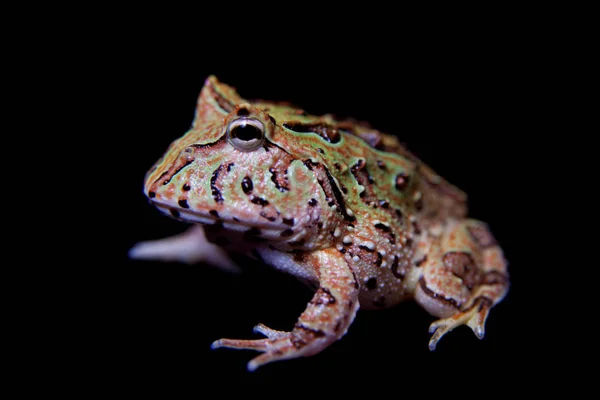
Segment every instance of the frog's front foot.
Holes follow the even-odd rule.
[[[254,371],[260,366],[275,361],[282,360],[315,354],[328,346],[331,341],[323,332],[313,330],[298,323],[292,332],[279,331],[269,328],[262,324],[253,327],[255,332],[266,336],[266,339],[249,340],[219,339],[212,343],[211,347],[214,349],[222,347],[237,349],[247,349],[260,351],[264,353],[256,357],[249,362],[247,367],[249,371]]]
[[[251,340],[220,339],[211,344],[213,349],[223,347],[237,349],[249,349],[264,352],[248,363],[248,370],[253,371],[260,366],[275,361],[302,357],[316,354],[343,336],[352,322],[359,307],[358,297],[359,285],[353,272],[348,266],[340,252],[334,249],[326,249],[305,254],[305,261],[313,263],[320,285],[306,309],[300,316],[293,329],[289,332],[274,330],[262,324],[255,326],[254,331],[267,337],[263,339]]]

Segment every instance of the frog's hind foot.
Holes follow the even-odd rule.
[[[435,350],[438,341],[447,333],[459,326],[466,325],[472,329],[478,339],[483,339],[485,332],[485,322],[493,303],[488,297],[480,296],[473,301],[473,304],[463,311],[456,314],[450,317],[437,320],[432,323],[429,328],[429,333],[433,334],[429,342],[429,348],[431,351]]]
[[[417,302],[439,319],[430,325],[429,332],[433,334],[429,342],[429,349],[434,350],[441,337],[460,325],[468,325],[480,340],[485,336],[485,323],[491,308],[502,300],[508,291],[509,281],[506,264],[502,251],[484,223],[474,220],[466,220],[451,222],[440,236],[433,238],[427,258],[421,267],[421,274],[415,294]]]

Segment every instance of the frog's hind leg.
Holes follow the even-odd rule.
[[[223,249],[207,240],[204,229],[201,225],[194,225],[186,231],[178,235],[157,240],[146,241],[138,243],[131,248],[128,254],[130,258],[146,260],[167,261],[180,262],[190,264],[204,262],[224,270],[231,272],[240,272],[239,267],[231,260]]]
[[[448,332],[461,325],[468,325],[479,339],[483,338],[485,333],[485,322],[491,308],[503,299],[508,290],[509,284],[506,261],[500,248],[484,223],[474,220],[450,223],[441,235],[430,244],[430,251],[421,273],[415,294],[415,300],[433,315],[441,318],[430,325],[431,338],[429,344],[430,350],[434,350],[439,339]]]

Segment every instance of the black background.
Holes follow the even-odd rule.
[[[342,36],[285,46],[259,41],[232,40],[220,45],[168,37],[127,35],[109,43],[97,60],[97,69],[87,77],[98,85],[103,102],[94,112],[98,139],[110,148],[98,161],[103,171],[100,184],[102,209],[97,210],[100,223],[96,241],[84,257],[98,261],[80,272],[77,290],[88,301],[70,315],[78,327],[66,336],[76,347],[72,362],[79,376],[102,388],[119,382],[130,386],[177,386],[200,389],[218,384],[222,391],[254,384],[284,384],[294,391],[315,382],[335,388],[342,384],[362,387],[375,393],[386,385],[433,392],[432,386],[462,389],[467,381],[482,387],[523,380],[540,360],[532,355],[528,342],[532,296],[529,289],[536,279],[528,260],[533,235],[524,221],[537,204],[532,194],[535,182],[529,148],[523,143],[532,130],[537,84],[529,46],[494,35],[477,38],[446,38],[442,35],[408,45],[360,46]],[[237,88],[242,97],[289,101],[314,114],[332,113],[368,121],[376,128],[395,135],[432,168],[469,194],[471,216],[489,223],[508,260],[512,286],[505,300],[492,310],[486,326],[486,337],[480,342],[466,326],[445,335],[434,352],[427,350],[429,324],[435,319],[411,301],[383,311],[360,311],[346,336],[316,356],[268,364],[252,373],[246,372],[246,363],[258,352],[209,348],[217,338],[257,338],[251,327],[260,322],[278,330],[289,330],[312,296],[310,291],[294,278],[241,258],[245,273],[233,276],[204,265],[193,266],[128,260],[127,251],[138,241],[160,238],[182,232],[187,226],[164,216],[148,204],[142,192],[144,174],[173,141],[190,127],[198,94],[209,73]]]

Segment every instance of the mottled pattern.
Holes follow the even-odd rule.
[[[223,339],[214,343],[214,347],[251,348],[264,352],[248,365],[252,369],[271,361],[315,354],[343,335],[349,327],[358,308],[385,308],[412,297],[433,315],[443,318],[432,324],[431,350],[443,334],[462,324],[469,325],[480,338],[488,311],[506,295],[509,282],[503,253],[485,224],[467,218],[466,195],[435,173],[402,145],[395,136],[384,134],[364,123],[336,120],[332,115],[313,116],[288,104],[263,101],[249,102],[240,97],[235,90],[210,76],[201,91],[192,128],[182,137],[174,141],[145,177],[145,194],[161,211],[176,218],[206,225],[207,239],[227,249],[253,255],[276,268],[293,274],[317,288],[315,294],[294,328],[290,332],[276,331],[261,325],[255,329],[267,339],[249,340]]]

